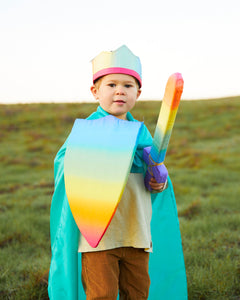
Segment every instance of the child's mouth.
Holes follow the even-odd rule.
[[[126,102],[122,100],[115,100],[114,102],[116,103],[123,104]]]

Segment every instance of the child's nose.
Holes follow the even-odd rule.
[[[125,93],[124,89],[125,88],[119,85],[118,87],[117,85],[116,92],[118,94],[124,94]]]

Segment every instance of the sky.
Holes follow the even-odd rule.
[[[204,0],[200,1],[186,0],[131,0],[101,0],[86,1],[80,0],[0,0],[0,103],[43,102],[76,102],[95,101],[90,91],[92,80],[91,60],[102,51],[112,51],[125,44],[141,59],[143,76],[142,100],[158,100],[163,98],[166,83],[169,76],[176,72],[181,72],[184,82],[183,99],[205,99],[240,95],[240,40],[239,36],[240,28],[240,0]]]

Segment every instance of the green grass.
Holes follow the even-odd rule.
[[[182,101],[179,110],[165,161],[172,179],[176,196],[182,237],[188,282],[189,299],[233,299],[240,299],[240,237],[239,233],[240,217],[239,186],[240,164],[239,160],[240,146],[240,97],[204,101]],[[53,184],[53,158],[70,131],[75,118],[85,118],[96,109],[97,104],[27,104],[25,105],[0,105],[0,166],[1,170],[0,185],[0,295],[0,299],[47,299],[47,282],[50,259],[49,216]],[[139,102],[132,112],[135,117],[146,124],[153,134],[160,107],[160,102]]]

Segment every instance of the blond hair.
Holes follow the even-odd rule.
[[[101,84],[102,79],[104,76],[108,76],[106,75],[100,77],[94,81],[94,86],[95,84],[96,89],[100,89],[99,88]],[[140,83],[139,82],[136,78],[132,76],[133,77],[135,81],[137,86],[138,86],[138,89],[140,89]]]

